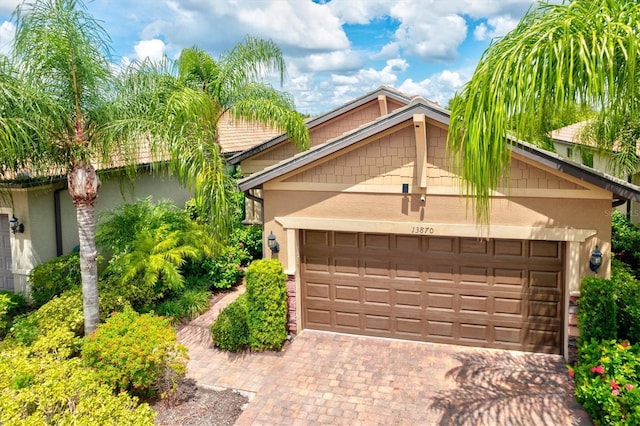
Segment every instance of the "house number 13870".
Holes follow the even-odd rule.
[[[412,226],[411,230],[411,234],[433,234],[434,232],[434,228],[430,227],[414,226]]]

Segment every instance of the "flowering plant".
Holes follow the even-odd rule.
[[[640,424],[640,392],[638,388],[638,377],[640,377],[640,347],[626,342],[592,340],[591,342],[583,344],[580,349],[577,366],[569,367],[569,372],[576,380],[576,398],[590,415],[596,424],[609,424],[632,425]]]

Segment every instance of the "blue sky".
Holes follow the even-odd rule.
[[[491,38],[509,32],[534,1],[530,0],[240,0],[95,0],[87,3],[88,9],[102,24],[112,38],[115,66],[138,57],[158,58],[165,54],[174,59],[183,47],[198,46],[216,57],[230,49],[246,35],[272,39],[282,48],[286,59],[288,74],[282,89],[293,95],[297,109],[306,114],[316,114],[330,110],[381,85],[392,86],[410,95],[420,95],[444,105],[470,77],[482,53],[490,43]],[[11,14],[19,0],[0,0],[0,52],[6,53],[12,39],[14,28],[10,20]]]

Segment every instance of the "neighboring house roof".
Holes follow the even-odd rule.
[[[579,133],[589,121],[582,121],[551,131],[550,137],[554,140],[561,142],[573,143],[580,144]]]
[[[277,136],[282,134],[281,130],[274,129],[259,123],[250,123],[234,120],[226,111],[218,122],[218,137],[221,150],[227,157],[244,151],[264,142],[272,139]]]
[[[411,97],[390,87],[382,86],[377,89],[351,101],[333,110],[326,113],[310,119],[306,123],[308,128],[311,129],[324,123],[349,111],[375,100],[376,100],[381,94],[404,104],[411,102]],[[253,156],[281,143],[286,142],[289,138],[285,133],[253,147],[232,157],[227,161],[232,165],[238,164],[245,159]]]
[[[226,111],[218,121],[218,142],[223,155],[228,156],[236,154],[281,134],[281,131],[256,123],[250,123],[233,119]],[[66,179],[66,172],[61,169],[52,169],[43,173],[37,173],[32,170],[25,170],[18,173],[7,171],[0,173],[0,184],[10,184],[17,183],[30,186],[58,181]],[[154,155],[146,144],[138,148],[138,152],[133,154],[137,157],[137,165],[144,166],[168,159],[168,154],[158,153]],[[110,164],[98,164],[96,169],[101,170],[117,169],[125,164],[112,157]]]
[[[238,182],[239,189],[243,191],[258,187],[267,182],[289,173],[364,140],[408,120],[412,119],[414,114],[422,114],[445,125],[449,124],[450,112],[422,98],[415,98],[410,104],[357,129],[327,142],[300,153],[243,179]],[[617,197],[636,201],[640,201],[640,187],[631,184],[606,174],[564,159],[557,155],[525,142],[517,141],[512,141],[511,146],[512,151],[549,167],[580,179],[609,191]]]

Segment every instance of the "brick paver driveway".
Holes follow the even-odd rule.
[[[305,331],[282,353],[229,354],[212,349],[204,340],[199,344],[193,339],[185,338],[191,357],[188,375],[203,385],[234,388],[255,393],[248,407],[237,421],[236,425],[261,425],[322,424],[369,425],[380,424],[415,425],[591,425],[588,417],[575,401],[564,363],[561,357],[489,350]]]

